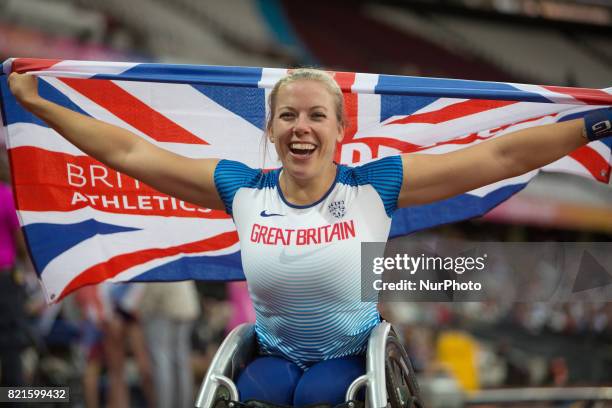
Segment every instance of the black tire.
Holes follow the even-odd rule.
[[[397,337],[392,333],[387,340],[385,355],[385,370],[386,384],[388,396],[388,402],[392,408],[423,408],[420,396],[420,393],[412,365],[405,350]]]

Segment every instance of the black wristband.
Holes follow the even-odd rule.
[[[609,108],[600,109],[589,112],[584,116],[585,132],[585,136],[590,141],[598,140],[612,135],[612,107],[607,107]]]

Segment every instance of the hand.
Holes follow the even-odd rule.
[[[37,77],[29,74],[21,74],[14,72],[9,75],[8,80],[9,88],[18,101],[23,105],[27,107],[31,103],[39,98],[38,89]]]

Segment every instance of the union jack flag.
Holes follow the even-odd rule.
[[[90,158],[16,103],[8,89],[6,75],[13,71],[39,74],[39,92],[46,98],[81,113],[127,128],[152,143],[186,156],[232,158],[253,167],[279,167],[275,152],[262,142],[266,113],[266,96],[276,81],[288,72],[284,69],[49,60],[16,58],[3,63],[2,90],[2,113],[19,217],[37,271],[43,283],[48,301],[55,302],[81,286],[107,281],[244,280],[240,263],[238,237],[231,219],[226,213],[197,207],[161,193]],[[423,152],[438,154],[465,147],[523,128],[581,117],[589,110],[612,104],[612,88],[602,90],[443,79],[338,72],[332,73],[344,92],[349,124],[343,141],[338,147],[336,160],[351,165],[402,152]],[[437,203],[396,211],[390,235],[397,236],[437,225],[482,215],[520,190],[538,171],[534,171]],[[589,144],[542,170],[572,172],[602,182],[609,182],[612,141],[606,140]]]

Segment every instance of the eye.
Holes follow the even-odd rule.
[[[326,117],[325,113],[321,112],[313,112],[311,116],[313,116],[311,117],[317,120],[320,120],[326,118]]]
[[[294,113],[286,111],[287,112],[282,112],[279,114],[279,118],[284,119],[291,119],[295,116]]]

